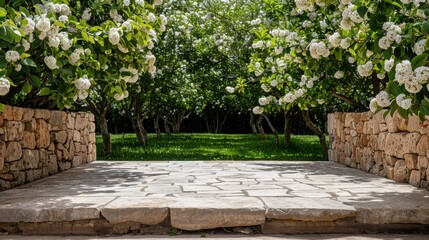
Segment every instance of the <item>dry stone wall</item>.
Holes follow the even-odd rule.
[[[78,166],[82,164],[91,162],[96,160],[95,131],[94,114],[81,112],[77,113],[58,111],[53,111],[38,109],[31,109],[8,106],[5,106],[4,112],[0,114],[0,191],[5,190]]]
[[[388,115],[384,118],[384,112],[380,112],[374,115],[368,111],[363,113],[337,113],[329,114],[328,119],[328,129],[330,141],[329,160],[354,168],[357,168],[367,172],[394,180],[398,182],[406,182],[414,186],[428,189],[429,171],[428,172],[429,144],[429,128],[426,124],[421,122],[418,117],[414,116],[404,119],[397,114],[393,116]]]

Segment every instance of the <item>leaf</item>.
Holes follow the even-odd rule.
[[[14,43],[15,39],[15,34],[12,28],[12,27],[5,25],[7,26],[1,26],[0,29],[0,39],[2,39],[10,43]]]
[[[402,92],[398,85],[393,81],[389,81],[389,82],[386,87],[386,91],[392,94],[393,95],[397,96],[398,95]]]
[[[419,112],[425,115],[429,116],[429,106],[426,106],[422,104],[421,106],[420,104]]]
[[[31,92],[32,88],[32,86],[27,80],[24,84],[23,88],[22,86],[22,91],[27,94]]]
[[[384,2],[388,3],[394,6],[398,7],[402,9],[402,5],[397,2],[393,0],[384,0]]]
[[[5,17],[7,14],[7,12],[4,8],[0,7],[0,17]]]
[[[429,33],[429,21],[424,21],[426,22],[423,22],[421,29],[422,33],[426,33],[425,34]]]
[[[40,96],[46,96],[50,94],[51,90],[50,89],[45,87],[46,88],[42,88],[39,93]]]
[[[38,88],[41,86],[41,79],[38,77],[34,75],[31,75],[30,77],[30,81],[32,85]]]
[[[357,11],[358,13],[361,18],[364,18],[366,13],[367,13],[368,9],[367,7],[363,6],[359,7],[358,6]]]
[[[25,58],[27,59],[21,59],[22,66],[23,65],[33,67],[37,67],[36,63],[31,59],[29,58]]]
[[[417,56],[412,59],[411,64],[414,71],[417,67],[424,66],[429,56],[428,54],[422,54]]]

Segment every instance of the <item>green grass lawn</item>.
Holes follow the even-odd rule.
[[[292,146],[285,148],[282,143],[283,139],[280,139],[280,144],[276,144],[274,136],[270,136],[266,139],[262,139],[258,136],[241,134],[180,134],[168,136],[164,136],[158,140],[154,134],[149,134],[149,141],[147,147],[142,147],[138,145],[134,134],[121,134],[112,136],[113,155],[109,157],[102,157],[102,143],[101,136],[97,136],[97,159],[102,160],[207,160],[293,160],[314,161],[323,160],[321,147],[316,136],[292,136]]]

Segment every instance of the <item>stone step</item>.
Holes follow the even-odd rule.
[[[425,232],[429,232],[429,204],[424,201],[410,205],[406,201],[398,204],[398,198],[393,198],[389,201],[383,202],[373,202],[369,204],[357,204],[352,198],[339,200],[328,198],[270,197],[222,197],[190,197],[186,198],[164,197],[160,198],[140,197],[128,197],[77,197],[15,198],[0,198],[0,232],[19,233],[26,235],[95,235],[137,233],[146,234],[164,234],[172,228],[187,231],[197,231],[220,228],[247,227],[252,227],[267,234],[291,234],[332,233]]]

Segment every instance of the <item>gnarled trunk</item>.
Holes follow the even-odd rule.
[[[255,115],[252,110],[251,112],[250,110],[250,117],[249,124],[252,130],[253,135],[259,134],[258,133],[258,132],[255,125],[254,120],[255,122]]]
[[[302,116],[308,128],[309,127],[319,138],[319,140],[323,151],[324,157],[324,159],[327,159],[328,155],[328,146],[326,141],[326,137],[322,130],[315,125],[312,121],[310,117],[310,113],[309,110],[307,110],[302,112]]]
[[[284,126],[284,145],[286,146],[290,146],[292,142],[291,143],[292,125],[292,116],[293,110],[291,109],[284,111],[284,121],[285,119]]]
[[[276,138],[276,143],[279,144],[279,139],[278,132],[272,124],[268,117],[264,114],[261,114],[262,117],[266,120],[268,125],[275,136]]]
[[[103,152],[104,156],[110,156],[112,153],[112,146],[111,142],[110,135],[108,128],[106,116],[106,113],[101,113],[99,117],[100,132],[102,136],[103,142]]]
[[[154,129],[156,133],[157,139],[160,139],[161,137],[161,132],[159,124],[159,119],[161,118],[161,114],[160,111],[157,111],[153,120],[154,122]]]
[[[132,123],[137,139],[139,144],[145,147],[147,138],[146,138],[144,133],[145,131],[146,130],[142,129],[142,124],[140,124],[141,120],[139,116],[132,116]]]
[[[262,138],[266,138],[265,130],[264,129],[262,125],[263,121],[263,117],[261,116],[260,115],[257,121],[257,127],[259,131]]]
[[[166,135],[168,136],[172,133],[171,132],[169,125],[168,116],[166,115],[167,116],[163,116],[163,123]]]

